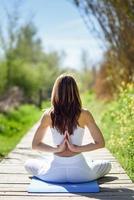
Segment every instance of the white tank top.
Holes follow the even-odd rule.
[[[77,125],[77,127],[74,131],[72,135],[71,136],[70,135],[72,144],[79,145],[83,144],[82,143],[84,133],[85,129],[86,128],[83,128]],[[52,134],[53,143],[56,145],[59,145],[63,140],[64,136],[62,133],[62,136],[56,128],[54,128],[50,127]]]

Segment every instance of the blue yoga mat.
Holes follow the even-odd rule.
[[[91,192],[95,193],[100,191],[99,186],[97,182],[98,181],[94,181],[79,183],[73,183],[69,182],[63,183],[49,182],[41,180],[38,178],[34,176],[33,175],[30,185],[28,187],[27,191],[31,193],[86,193]]]

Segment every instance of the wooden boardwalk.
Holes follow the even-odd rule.
[[[97,180],[99,184],[101,191],[98,193],[68,194],[68,196],[52,196],[51,194],[47,196],[42,194],[33,194],[26,191],[28,186],[31,181],[31,175],[27,173],[24,167],[24,163],[26,159],[32,158],[36,158],[39,156],[48,156],[51,154],[44,152],[36,151],[31,149],[31,144],[33,136],[40,122],[36,123],[22,139],[15,149],[9,153],[7,157],[3,159],[0,163],[0,200],[31,200],[35,200],[46,199],[50,200],[55,199],[59,200],[62,199],[66,200],[70,198],[80,200],[89,199],[96,200],[94,199],[111,200],[130,200],[134,199],[134,184],[127,175],[123,168],[122,168],[118,162],[106,148],[99,149],[94,151],[84,153],[84,154],[88,163],[92,159],[106,159],[110,160],[112,164],[112,168],[109,174]],[[46,143],[52,144],[52,140],[50,130],[49,128],[44,139]],[[88,131],[86,129],[83,144],[88,143],[90,139],[92,139],[89,135]]]

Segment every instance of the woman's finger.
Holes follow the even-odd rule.
[[[67,144],[69,149],[72,150],[71,145],[67,139]]]
[[[69,134],[70,133],[67,133],[67,137],[69,142],[71,143],[71,138]]]

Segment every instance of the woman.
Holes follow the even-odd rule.
[[[54,84],[51,96],[51,103],[52,107],[44,112],[44,113],[39,126],[34,136],[32,143],[32,148],[36,150],[44,151],[53,153],[52,159],[47,161],[44,159],[30,159],[25,162],[25,168],[28,172],[37,177],[45,181],[56,182],[84,182],[94,180],[99,178],[103,176],[109,172],[111,168],[111,162],[104,160],[98,160],[92,161],[88,165],[82,152],[91,151],[105,146],[105,142],[102,134],[100,130],[96,124],[94,119],[91,113],[86,109],[81,107],[81,101],[77,85],[75,80],[72,75],[62,74],[56,79]],[[42,142],[45,132],[48,127],[51,129],[53,139],[55,146],[51,146]],[[95,143],[91,143],[84,145],[81,146],[85,127],[88,128]]]

